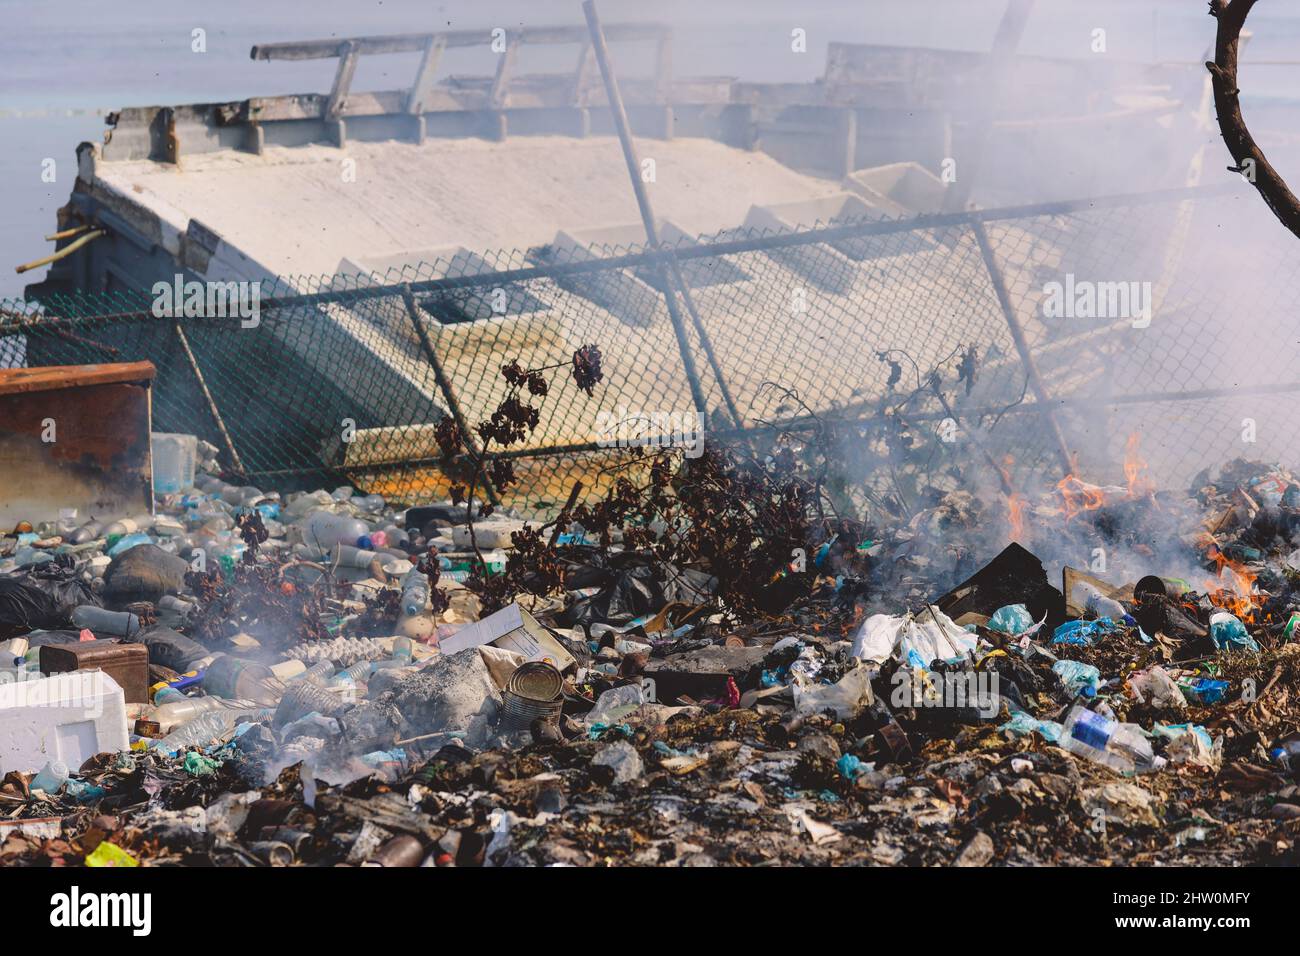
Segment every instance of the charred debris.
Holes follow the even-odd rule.
[[[612,464],[600,496],[577,487],[550,522],[520,522],[486,501],[515,480],[506,451],[536,427],[552,374],[570,374],[589,395],[601,387],[601,354],[591,345],[550,369],[502,368],[507,395],[470,443],[451,418],[437,432],[449,473],[462,476],[447,504],[402,508],[350,489],[281,495],[244,485],[236,475],[199,475],[194,488],[160,499],[157,516],[108,528],[14,528],[0,547],[0,625],[11,680],[46,680],[83,665],[107,671],[124,693],[127,746],[91,754],[77,767],[9,766],[0,786],[0,862],[31,865],[362,865],[395,866],[850,863],[976,866],[1039,863],[1295,863],[1299,795],[1300,484],[1280,466],[1236,459],[1181,490],[1153,489],[1133,448],[1125,486],[1098,486],[1075,474],[1033,492],[1014,487],[1005,467],[976,448],[934,480],[875,494],[854,486],[856,458],[878,448],[899,471],[931,456],[898,394],[870,421],[830,421],[775,386],[791,424],[710,442],[697,459],[668,448],[639,450]],[[954,355],[957,389],[979,375],[975,349]],[[916,392],[943,397],[943,375],[916,376]]]

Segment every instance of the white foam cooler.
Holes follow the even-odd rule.
[[[74,772],[90,757],[98,753],[127,750],[129,746],[127,717],[123,691],[111,677],[98,669],[24,679],[12,672],[0,673],[0,774],[12,771],[35,772],[51,760],[61,760]]]

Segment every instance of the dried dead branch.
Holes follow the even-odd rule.
[[[1210,14],[1218,19],[1215,60],[1206,64],[1211,74],[1216,110],[1222,136],[1235,163],[1231,171],[1241,173],[1254,184],[1266,203],[1284,226],[1300,238],[1300,203],[1280,175],[1271,165],[1247,128],[1241,110],[1238,83],[1238,52],[1241,33],[1248,15],[1257,0],[1210,0]]]

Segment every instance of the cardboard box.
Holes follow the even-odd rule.
[[[530,614],[515,602],[499,611],[477,622],[467,625],[449,637],[439,642],[440,653],[447,655],[486,644],[521,654],[527,661],[546,661],[563,671],[576,664],[576,659]]]

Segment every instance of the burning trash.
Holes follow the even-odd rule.
[[[1160,849],[1171,861],[1186,853],[1179,819],[1202,811],[1219,822],[1197,850],[1221,861],[1280,862],[1294,852],[1262,839],[1281,825],[1256,796],[1269,791],[1278,807],[1297,799],[1296,621],[1300,619],[1300,487],[1281,469],[1234,461],[1183,496],[1153,489],[1135,469],[1126,486],[1095,486],[1074,475],[1038,495],[1002,496],[1022,539],[972,562],[999,523],[997,503],[961,490],[893,525],[822,517],[815,483],[819,438],[778,440],[770,455],[724,445],[695,460],[655,451],[643,486],[626,479],[601,501],[569,506],[547,527],[475,508],[472,486],[458,503],[404,509],[350,488],[281,494],[216,478],[211,446],[196,446],[208,470],[159,499],[156,514],[13,529],[0,546],[0,627],[5,635],[0,736],[4,799],[14,819],[58,820],[55,830],[14,831],[0,848],[5,863],[320,865],[442,866],[609,862],[862,862],[971,865],[974,832],[982,863],[1092,862]],[[101,712],[92,735],[59,736],[58,752],[24,745],[25,724],[68,720],[78,677],[94,678]],[[1114,553],[1110,573],[1062,564],[1059,588],[1032,548],[1052,539],[1055,554]]]

